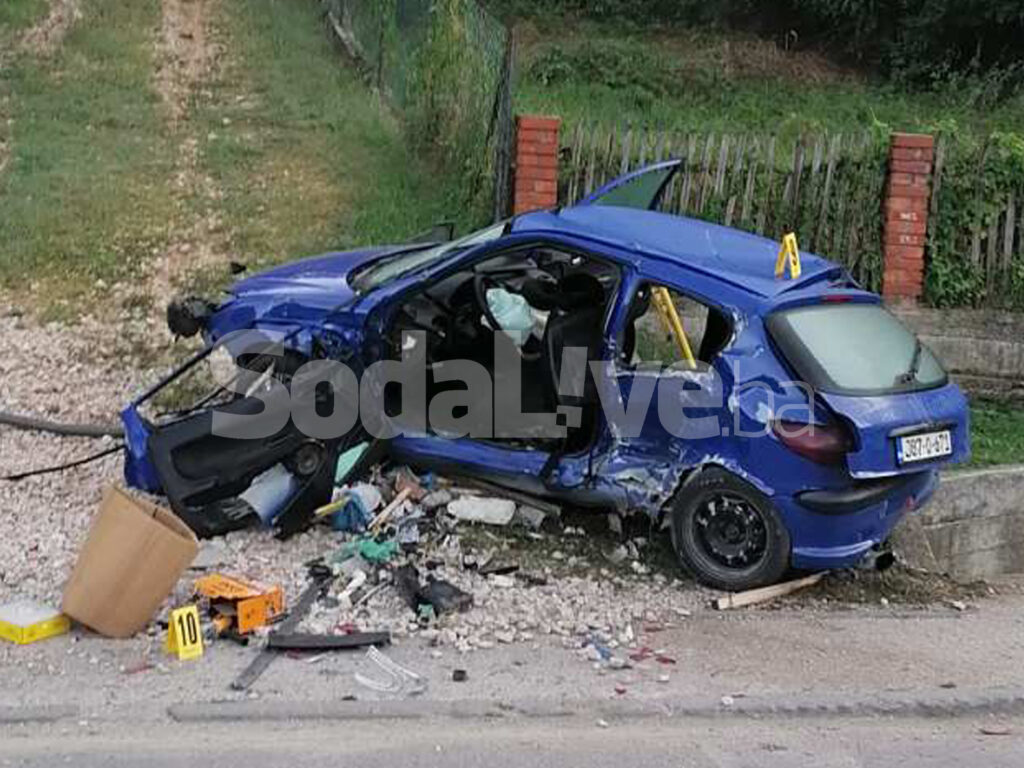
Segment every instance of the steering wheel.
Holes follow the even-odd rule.
[[[503,330],[502,326],[497,320],[487,300],[487,291],[491,288],[496,286],[496,281],[491,277],[482,273],[476,273],[473,284],[475,299],[488,323],[494,332],[499,332]]]

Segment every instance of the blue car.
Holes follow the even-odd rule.
[[[643,515],[669,530],[680,564],[707,585],[735,591],[775,582],[788,570],[851,567],[882,546],[901,517],[925,504],[936,488],[939,469],[970,457],[967,400],[928,348],[840,265],[804,252],[777,275],[778,242],[656,210],[680,163],[671,160],[620,178],[574,206],[523,214],[460,239],[330,254],[282,266],[236,282],[223,302],[184,299],[167,310],[172,332],[204,335],[205,350],[125,408],[127,481],[167,496],[174,510],[203,536],[262,519],[287,535],[308,526],[335,486],[385,456],[418,469],[468,478],[573,506]],[[310,434],[298,416],[276,421],[260,439],[231,440],[216,432],[217,413],[244,418],[272,411],[267,382],[293,393],[314,361],[342,364],[358,378],[380,361],[404,361],[414,349],[425,364],[429,417],[405,429],[397,428],[405,384],[362,385],[361,417],[333,435]],[[245,387],[223,387],[194,405],[160,417],[142,415],[157,393],[211,354],[227,354],[250,379]],[[278,347],[270,355],[241,347],[233,340],[246,329],[272,334]],[[455,361],[490,376],[487,386],[452,385]],[[485,414],[484,424],[458,428],[469,412]],[[332,394],[314,386],[318,409]],[[376,394],[377,413],[367,413],[367,396]]]

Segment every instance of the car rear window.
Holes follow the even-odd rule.
[[[772,314],[767,321],[769,333],[799,376],[816,389],[843,394],[867,395],[932,388],[946,383],[947,375],[937,359],[898,318],[878,304],[836,303],[801,307]]]

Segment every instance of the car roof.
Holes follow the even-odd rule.
[[[641,271],[652,272],[664,261],[710,278],[758,303],[775,303],[796,293],[803,293],[817,284],[817,293],[827,288],[829,282],[845,278],[846,273],[840,265],[801,250],[801,276],[797,279],[777,279],[773,273],[781,244],[767,238],[693,218],[634,208],[589,204],[555,210],[530,212],[519,216],[513,221],[512,232],[518,234],[533,232],[570,235],[609,245],[655,263],[636,262]]]

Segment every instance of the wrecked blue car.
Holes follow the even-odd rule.
[[[897,521],[929,500],[942,467],[969,458],[968,410],[964,396],[926,346],[839,265],[804,252],[778,276],[779,243],[724,227],[657,211],[660,198],[680,164],[672,160],[623,177],[569,208],[526,213],[457,240],[327,254],[241,279],[222,302],[188,299],[168,308],[171,331],[184,336],[202,333],[204,350],[124,410],[127,440],[126,478],[135,486],[166,495],[176,512],[203,536],[261,517],[286,535],[308,526],[335,486],[386,455],[417,469],[470,478],[572,506],[643,515],[668,530],[681,565],[706,584],[735,591],[775,582],[788,570],[852,566],[883,546]],[[415,350],[425,365],[425,415],[410,428],[370,431],[366,419],[398,424],[407,383],[361,387],[360,416],[333,435],[310,434],[298,417],[280,419],[261,439],[229,439],[215,430],[217,413],[244,417],[271,411],[265,389],[272,380],[287,393],[314,361],[341,363],[359,379],[378,361],[405,361]],[[225,387],[191,405],[151,417],[142,412],[162,389],[205,358],[225,349],[239,370],[250,373],[245,387]],[[279,348],[269,355],[233,347],[232,336],[245,329],[272,333]],[[330,387],[314,386],[319,418],[331,415]],[[456,361],[475,376],[452,376]],[[368,390],[378,396],[368,414]]]

